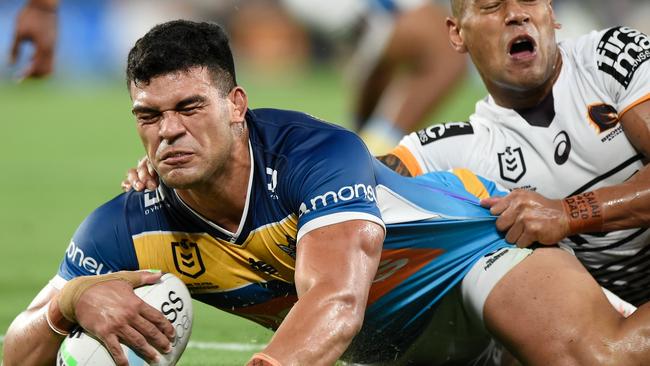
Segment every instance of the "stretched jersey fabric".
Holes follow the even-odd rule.
[[[484,255],[508,246],[494,227],[494,217],[478,205],[478,199],[498,192],[494,184],[465,170],[428,175],[415,179],[404,178],[394,173],[370,156],[365,147],[353,133],[297,112],[262,109],[247,113],[252,161],[246,206],[237,232],[230,232],[209,221],[186,205],[173,190],[163,184],[155,191],[123,193],[94,211],[76,231],[54,281],[55,287],[76,276],[106,273],[110,271],[154,268],[173,273],[185,282],[194,298],[228,312],[239,315],[272,329],[276,329],[297,300],[294,282],[296,250],[302,236],[317,228],[349,220],[368,220],[385,226],[387,232],[379,269],[371,290],[363,329],[349,350],[348,357],[356,362],[372,362],[391,359],[409,344],[430,317],[438,301],[460,281],[474,263]]]
[[[637,152],[623,132],[619,119],[631,108],[650,99],[650,38],[630,28],[616,27],[559,43],[563,63],[561,72],[550,94],[538,107],[527,110],[514,110],[499,107],[490,96],[478,102],[469,122],[457,122],[435,125],[405,137],[393,153],[405,162],[412,174],[449,169],[453,167],[466,167],[511,189],[522,188],[534,190],[548,197],[557,199],[625,181],[643,166],[643,156]],[[571,247],[581,261],[601,284],[627,301],[637,305],[650,300],[650,232],[646,229],[633,229],[602,234],[576,235],[561,242]]]

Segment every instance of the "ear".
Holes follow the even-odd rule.
[[[467,49],[462,38],[461,32],[458,19],[454,17],[447,17],[446,23],[448,30],[449,40],[452,47],[456,52],[462,53],[466,53]]]
[[[229,92],[228,99],[233,103],[232,118],[232,122],[243,122],[245,119],[245,115],[248,108],[248,100],[247,95],[244,89],[240,86],[236,86]]]
[[[558,30],[562,28],[562,27],[561,23],[558,22],[554,12],[553,5],[553,1],[551,0],[549,0],[549,6],[553,24],[554,29]]]

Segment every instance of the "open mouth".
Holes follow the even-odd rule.
[[[509,49],[509,54],[516,58],[523,58],[531,56],[535,53],[536,46],[534,41],[531,37],[527,36],[520,36],[511,41]]]

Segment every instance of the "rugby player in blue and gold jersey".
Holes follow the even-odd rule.
[[[95,210],[78,228],[55,277],[13,322],[5,338],[3,360],[6,366],[52,364],[64,335],[78,325],[103,342],[119,366],[128,363],[117,342],[124,342],[150,362],[161,352],[169,352],[173,331],[164,316],[134,296],[133,287],[154,282],[161,276],[136,270],[154,267],[181,277],[194,298],[277,331],[265,349],[252,357],[249,365],[332,365],[337,359],[366,364],[468,364],[480,358],[492,334],[507,345],[523,362],[533,364],[643,364],[650,361],[649,331],[650,309],[642,307],[626,320],[611,306],[598,285],[573,256],[557,248],[519,249],[507,244],[494,226],[495,217],[479,205],[479,199],[499,193],[495,185],[463,169],[405,179],[373,159],[355,134],[298,112],[249,108],[245,90],[237,84],[228,41],[220,26],[175,20],[155,27],[139,40],[128,56],[127,79],[138,131],[149,159],[162,181],[157,191],[123,193]]]

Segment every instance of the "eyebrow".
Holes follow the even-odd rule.
[[[182,109],[190,105],[198,103],[202,103],[206,101],[206,97],[199,95],[194,95],[184,99],[180,101],[174,106],[173,110],[177,110]],[[131,110],[132,114],[143,113],[160,113],[162,112],[159,108],[143,106],[139,105],[140,106],[136,106]]]

